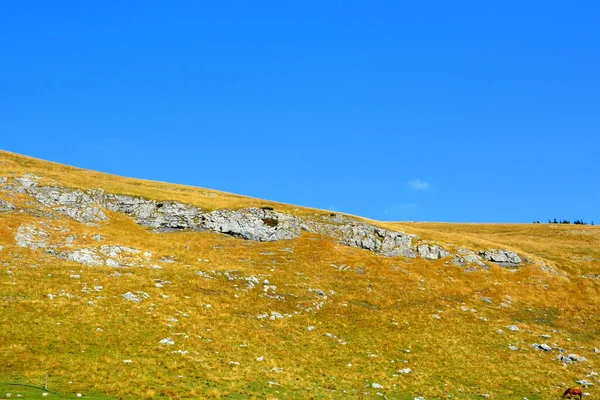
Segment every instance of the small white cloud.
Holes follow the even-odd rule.
[[[407,183],[410,189],[417,191],[423,191],[428,190],[432,188],[432,186],[430,183],[417,178],[418,179],[413,179],[408,181]]]

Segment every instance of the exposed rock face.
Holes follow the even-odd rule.
[[[91,197],[79,189],[71,189],[48,186],[38,186],[34,184],[26,187],[26,192],[32,196],[41,203],[51,208],[58,213],[66,215],[79,222],[88,224],[108,220],[103,211],[99,208]]]
[[[501,250],[491,249],[486,251],[480,250],[479,255],[486,260],[493,262],[500,266],[505,267],[516,267],[523,262],[522,260],[515,252],[507,250]]]
[[[420,257],[430,260],[434,260],[446,257],[450,255],[446,250],[436,245],[421,244],[417,246],[417,250]]]
[[[465,268],[465,271],[472,271],[479,268],[490,269],[483,261],[481,257],[475,254],[472,250],[462,248],[457,250],[457,254],[453,256],[452,262],[456,265],[462,268]]]
[[[21,247],[33,249],[47,249],[51,248],[50,243],[49,245],[50,236],[47,232],[42,229],[32,225],[27,224],[19,226],[15,238],[18,246]]]
[[[0,199],[0,212],[4,212],[11,211],[15,210],[15,206],[10,203],[7,201],[1,198]]]
[[[295,238],[299,236],[301,231],[301,220],[293,216],[272,211],[256,208],[249,208],[235,211],[231,210],[217,210],[202,216],[202,221],[198,228],[205,230],[210,230],[250,240],[265,242]]]
[[[198,228],[200,221],[200,216],[204,213],[199,208],[174,201],[169,201],[161,202],[130,196],[110,194],[100,190],[92,190],[88,192],[96,202],[109,210],[123,213],[129,216],[137,223],[141,225],[164,231]]]
[[[437,245],[422,243],[413,248],[413,240],[418,236],[380,228],[347,216],[332,214],[319,220],[312,218],[301,219],[292,215],[280,213],[268,208],[249,208],[237,210],[216,210],[208,213],[197,207],[174,201],[158,201],[125,195],[107,193],[100,189],[85,191],[54,186],[40,186],[38,177],[31,174],[0,182],[0,189],[29,194],[40,203],[79,222],[87,224],[99,223],[108,219],[102,208],[128,215],[137,223],[160,232],[183,230],[213,231],[249,240],[265,242],[294,239],[304,230],[331,237],[344,245],[367,250],[388,257],[400,256],[414,259],[417,255],[428,260],[435,260],[449,256],[449,252]],[[62,252],[58,256],[88,265],[107,265],[116,267],[140,265],[143,261],[137,250],[120,247],[120,253],[103,246],[99,248],[81,249]],[[522,261],[514,252],[500,250],[481,252],[484,257],[501,265],[512,266]],[[25,248],[44,248],[43,232],[33,231],[28,228],[20,229],[18,235]],[[474,264],[480,267],[486,267],[481,258],[469,250],[466,254],[456,255],[453,260],[459,266]]]
[[[417,236],[398,232],[391,231],[360,222],[352,221],[345,221],[346,223],[340,225],[310,221],[304,221],[303,229],[335,238],[341,244],[361,249],[365,249],[388,257],[399,256],[414,258],[417,256],[411,248],[412,240]]]

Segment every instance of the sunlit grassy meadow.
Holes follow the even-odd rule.
[[[593,371],[599,368],[600,328],[600,281],[589,276],[600,273],[600,229],[592,226],[446,224],[442,223],[377,223],[388,228],[405,231],[450,248],[500,248],[513,250],[533,261],[514,271],[494,266],[488,271],[465,272],[445,259],[434,261],[379,256],[368,251],[348,247],[316,234],[304,233],[298,239],[264,243],[247,241],[211,232],[152,233],[121,214],[107,211],[110,221],[96,226],[84,225],[64,217],[49,222],[28,212],[0,212],[0,318],[0,382],[43,386],[48,378],[49,398],[75,398],[77,393],[92,399],[227,398],[367,398],[383,396],[391,399],[478,398],[484,393],[495,399],[558,399],[567,386],[577,386],[576,380],[586,379],[599,385]],[[0,177],[33,173],[54,184],[82,188],[102,188],[107,191],[163,200],[177,200],[210,209],[269,205],[280,211],[306,217],[319,211],[202,189],[122,178],[52,164],[7,153],[0,153]],[[90,236],[100,234],[104,244],[117,244],[151,252],[153,262],[161,269],[88,267],[39,251],[16,247],[15,232],[23,223],[43,223],[64,228],[78,237],[75,248],[97,245]],[[21,208],[33,208],[31,197],[0,192],[0,196]],[[557,359],[559,347],[588,359],[565,366]],[[122,299],[125,292],[145,292],[150,296],[138,303]],[[25,398],[42,398],[42,391],[22,388]],[[18,394],[18,386],[0,386],[0,399],[8,392]],[[545,352],[532,348],[532,343],[548,343],[554,351]],[[595,386],[585,389],[594,398],[598,392]],[[58,233],[52,239],[62,241],[67,233]],[[271,319],[273,312],[288,316]],[[159,343],[169,337],[175,344]],[[515,325],[520,330],[512,331],[506,326]],[[161,261],[165,256],[176,262]]]

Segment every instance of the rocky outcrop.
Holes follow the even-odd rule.
[[[239,210],[217,210],[207,214],[204,214],[198,228],[204,230],[209,230],[249,240],[265,242],[280,240],[292,239],[298,237],[301,231],[301,219],[287,214],[279,213],[274,211],[257,208],[248,208]]]
[[[6,212],[13,211],[15,210],[15,206],[7,201],[1,198],[0,199],[0,212]]]
[[[450,256],[450,252],[438,245],[425,243],[412,243],[418,236],[381,228],[348,216],[333,213],[326,216],[302,218],[278,212],[270,208],[248,208],[237,210],[224,209],[207,212],[198,207],[174,201],[155,201],[133,196],[108,193],[100,189],[84,190],[52,186],[41,186],[39,177],[29,174],[17,178],[5,179],[0,182],[0,189],[27,194],[56,213],[63,214],[83,224],[96,224],[109,220],[103,209],[121,213],[130,217],[139,225],[151,228],[158,232],[189,230],[217,232],[248,240],[265,242],[294,239],[300,235],[303,230],[331,237],[344,245],[373,252],[388,257],[398,256],[412,258],[419,256],[428,260],[436,260]],[[130,266],[139,265],[139,260],[123,261],[124,256],[135,258],[141,255],[123,247],[118,258],[106,253],[102,247],[98,248],[71,250],[60,253],[61,257],[88,265]],[[506,267],[514,267],[523,262],[516,253],[505,250],[488,250],[479,252],[484,259]],[[21,227],[17,233],[18,241],[23,247],[44,248],[44,231]],[[487,268],[481,257],[468,249],[453,256],[452,262],[459,266]],[[13,205],[0,203],[0,211]]]
[[[440,259],[446,257],[451,254],[438,245],[421,244],[417,246],[417,251],[420,257],[430,260],[435,260]]]
[[[515,252],[507,250],[501,250],[492,249],[488,250],[481,250],[477,253],[485,260],[493,262],[499,266],[504,267],[513,268],[519,266],[522,262],[522,260]]]
[[[308,231],[332,237],[342,244],[361,249],[365,249],[388,257],[399,256],[415,258],[416,254],[412,248],[412,239],[417,238],[417,236],[399,232],[391,231],[360,222],[347,220],[342,224],[333,224],[324,222],[304,221],[302,227]]]
[[[20,247],[34,249],[49,249],[54,247],[50,245],[50,235],[44,230],[33,225],[28,224],[24,225],[20,225],[15,236],[16,243]]]
[[[72,261],[79,263],[83,265],[92,266],[105,266],[105,259],[101,257],[95,249],[88,248],[84,248],[68,252],[64,252],[59,255],[59,257],[67,260]]]
[[[33,197],[40,203],[50,208],[57,213],[65,215],[81,223],[91,224],[107,220],[107,217],[92,198],[82,190],[51,186],[40,186],[38,177],[31,174],[27,174],[21,177],[14,178],[10,184],[6,184],[6,179],[1,185],[2,190],[18,193],[25,193]]]
[[[96,203],[112,211],[123,213],[131,217],[134,221],[140,225],[150,227],[160,231],[178,230],[198,228],[201,220],[202,210],[193,206],[174,201],[166,201],[162,202],[153,200],[148,200],[144,198],[106,193],[102,190],[90,190],[89,193]]]
[[[57,254],[59,258],[77,262],[83,265],[92,266],[105,266],[117,268],[140,267],[144,267],[151,258],[151,253],[144,253],[140,250],[120,245],[104,245],[99,247],[85,248],[69,251],[63,251]]]
[[[453,263],[469,272],[478,269],[490,269],[481,257],[476,254],[471,250],[462,248],[457,250],[457,254],[455,254],[452,259]]]
[[[26,192],[32,196],[42,204],[53,209],[54,211],[67,216],[81,223],[90,224],[105,221],[107,217],[90,196],[81,190],[49,186],[38,186],[34,184],[26,188]]]

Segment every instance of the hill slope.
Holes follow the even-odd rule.
[[[582,379],[598,385],[596,372],[600,358],[599,317],[600,229],[590,226],[385,223],[203,189],[117,177],[0,152],[0,306],[2,310],[0,393],[31,389],[5,383],[43,384],[48,376],[49,398],[75,398],[76,392],[91,398],[347,398],[384,396],[388,398],[476,398],[483,394],[496,398],[553,399]],[[595,385],[585,389],[595,395]]]

